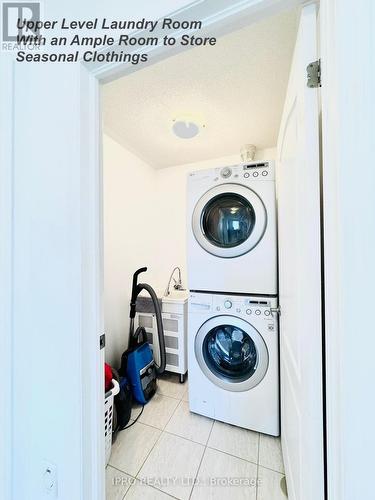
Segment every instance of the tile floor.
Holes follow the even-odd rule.
[[[182,500],[287,500],[280,487],[280,482],[284,476],[284,470],[279,439],[246,430],[188,412],[188,382],[180,384],[176,375],[166,374],[158,382],[158,392],[146,407],[139,420],[131,427],[121,432],[113,446],[111,458],[106,471],[106,500],[167,500],[172,498]],[[141,410],[136,406],[132,413],[133,420]]]

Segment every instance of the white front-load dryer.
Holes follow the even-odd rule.
[[[274,161],[263,161],[198,171],[190,173],[188,177],[188,206],[187,210],[188,218],[187,224],[188,230],[188,278],[189,290],[232,293],[246,293],[272,295],[277,295],[277,253],[275,184]]]
[[[189,392],[189,407],[192,412],[245,428],[275,436],[279,436],[279,354],[277,306],[277,298],[261,298],[257,296],[238,296],[221,294],[191,293],[189,303],[188,346]]]

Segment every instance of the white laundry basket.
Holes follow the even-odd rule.
[[[111,455],[112,439],[113,412],[114,396],[120,392],[120,388],[118,382],[114,379],[112,379],[112,389],[108,391],[105,395],[105,402],[104,406],[105,418],[105,454],[106,466],[108,463]]]

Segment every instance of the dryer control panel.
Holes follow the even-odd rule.
[[[255,181],[275,181],[275,172],[274,161],[268,160],[264,161],[261,161],[245,163],[241,163],[236,165],[224,166],[211,169],[192,172],[189,174],[191,178],[198,180],[205,179],[211,179],[214,183],[233,182],[244,184],[249,184]]]
[[[243,179],[262,180],[274,180],[274,173],[273,162],[267,161],[263,162],[260,162],[244,164],[242,165],[243,175]]]

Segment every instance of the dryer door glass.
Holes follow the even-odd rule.
[[[267,212],[264,204],[260,197],[250,188],[237,184],[228,183],[216,186],[205,193],[196,203],[192,216],[192,230],[196,240],[202,248],[213,255],[224,258],[235,258],[245,254],[255,248],[262,239],[267,227]]]
[[[256,347],[250,336],[243,330],[236,326],[226,324],[217,326],[209,331],[204,340],[202,346],[203,356],[208,367],[215,375],[226,380],[234,382],[241,382],[250,378],[256,370],[258,362],[258,355]]]
[[[241,195],[234,193],[223,193],[212,198],[205,206],[202,212],[201,221],[201,225],[202,231],[209,242],[218,247],[223,248],[231,248],[242,244],[248,239],[254,227],[256,220],[255,212],[253,207],[249,201]]]

